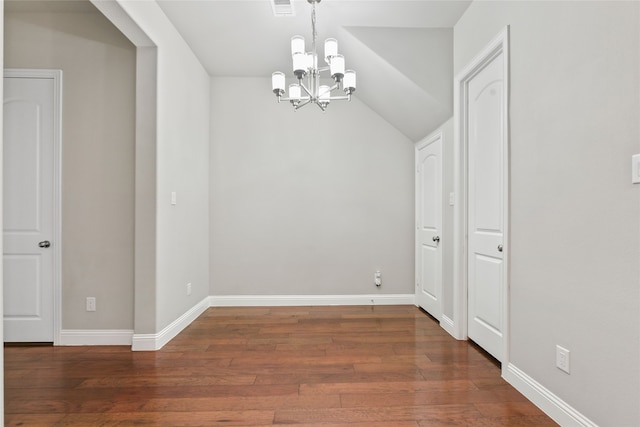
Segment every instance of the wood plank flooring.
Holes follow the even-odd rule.
[[[5,347],[5,418],[7,426],[100,426],[123,425],[192,426],[265,426],[278,425],[351,427],[528,426],[553,426],[557,425],[502,379],[496,363],[470,343],[455,341],[431,318],[414,306],[211,308],[162,349],[156,352],[131,352],[129,347]]]

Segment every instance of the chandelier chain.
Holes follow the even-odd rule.
[[[316,50],[316,39],[317,35],[316,24],[316,11],[315,2],[313,2],[312,5],[312,12],[311,16],[312,20],[312,51],[315,56]]]

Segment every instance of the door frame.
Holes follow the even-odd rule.
[[[53,275],[52,279],[53,305],[53,344],[57,346],[60,342],[61,328],[61,251],[62,244],[61,235],[61,203],[62,141],[62,70],[41,69],[6,68],[4,72],[4,78],[15,78],[52,79],[54,84],[53,105],[53,124],[54,130],[53,143],[53,226],[51,238],[53,242],[51,246],[53,261]]]
[[[509,26],[507,26],[455,77],[454,84],[454,188],[455,194],[454,217],[453,256],[454,337],[463,340],[468,339],[468,310],[468,193],[468,116],[467,112],[468,98],[468,82],[502,53],[504,65],[503,118],[503,192],[504,198],[503,209],[504,229],[503,276],[504,290],[501,303],[501,316],[503,320],[503,338],[502,361],[503,371],[507,367],[509,359],[509,305],[510,219],[509,212],[510,169],[509,102],[510,85],[509,72]]]
[[[440,175],[440,188],[441,190],[439,219],[440,225],[439,235],[441,239],[438,246],[439,250],[437,256],[439,264],[438,303],[439,305],[438,316],[428,313],[441,322],[444,309],[442,297],[443,293],[443,248],[444,244],[443,227],[443,210],[444,202],[443,198],[444,190],[444,134],[441,129],[415,144],[414,149],[415,185],[415,223],[416,227],[414,237],[415,241],[414,245],[415,255],[415,281],[416,285],[415,289],[416,301],[416,305],[419,306],[417,295],[421,292],[419,284],[420,280],[419,258],[420,254],[419,242],[420,214],[420,198],[418,180],[420,176],[419,153],[421,149],[425,148],[434,143],[440,141],[440,157],[439,161]]]

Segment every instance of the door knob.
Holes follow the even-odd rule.
[[[49,241],[45,240],[46,241],[39,242],[38,246],[41,248],[49,248],[51,244],[50,243]]]
[[[440,237],[439,236],[435,236],[431,239],[435,242],[439,242],[440,241]]]
[[[503,245],[501,244],[499,244],[497,248],[499,252],[503,252]]]

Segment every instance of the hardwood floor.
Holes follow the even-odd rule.
[[[5,419],[8,426],[58,425],[63,426],[157,425],[170,426],[266,426],[284,424],[303,426],[367,427],[510,426],[553,426],[557,425],[502,379],[497,364],[472,344],[454,340],[431,318],[414,306],[211,308],[162,349],[156,352],[131,352],[129,347],[5,347]]]

